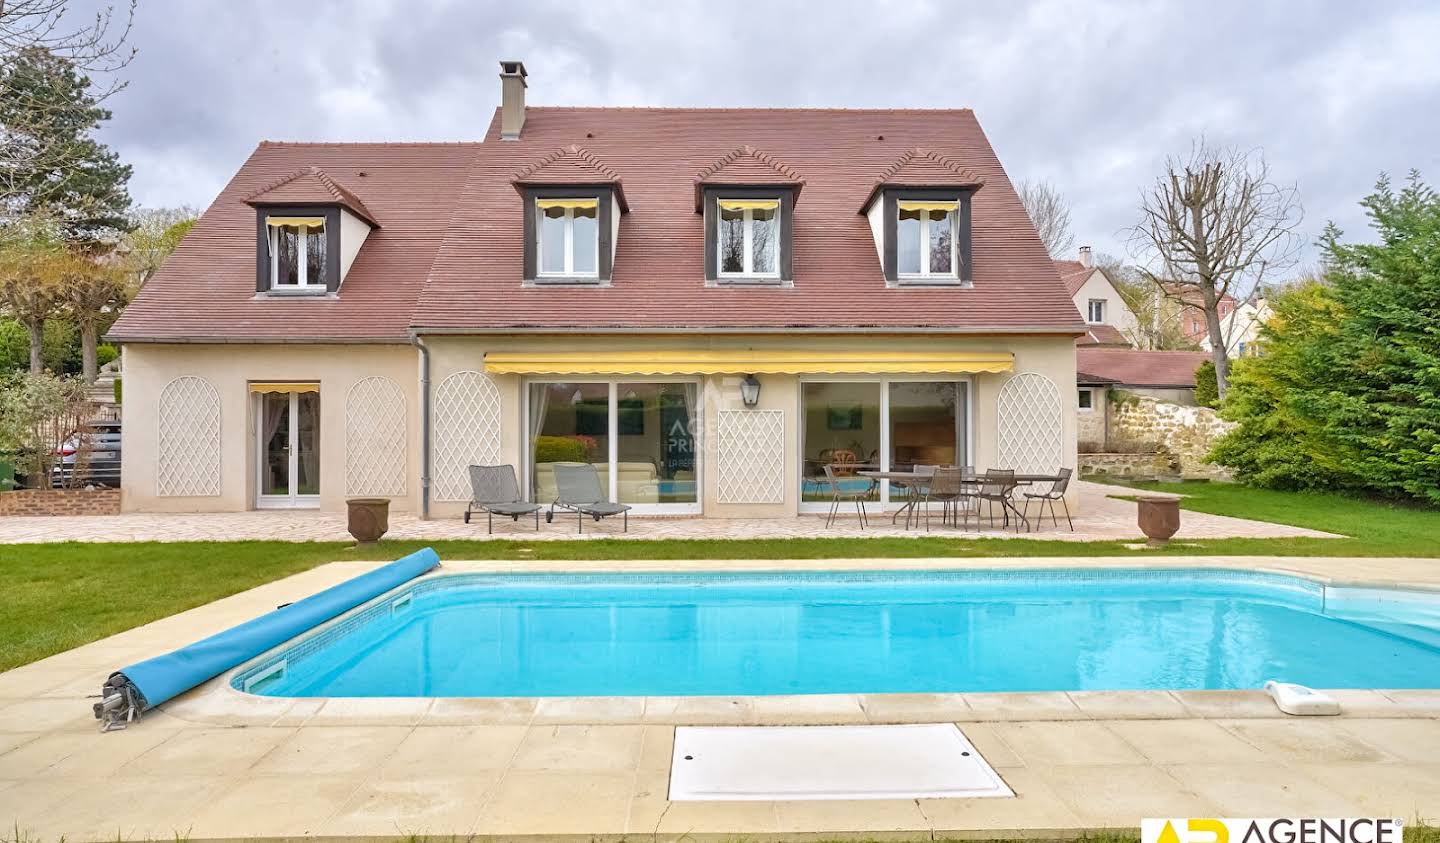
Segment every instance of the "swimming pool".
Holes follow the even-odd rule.
[[[430,576],[403,587],[240,669],[232,686],[254,694],[290,697],[480,697],[633,696],[1172,689],[1254,689],[1271,678],[1323,688],[1440,688],[1440,593],[1333,588],[1292,576],[1217,570],[1022,570],[958,572],[712,574],[457,574]]]

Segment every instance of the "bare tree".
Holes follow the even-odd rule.
[[[1298,228],[1303,216],[1296,186],[1274,184],[1262,152],[1212,147],[1202,138],[1194,143],[1188,159],[1166,158],[1165,173],[1141,195],[1140,221],[1129,230],[1129,243],[1140,274],[1162,294],[1204,311],[1216,373],[1219,398],[1226,397],[1229,363],[1219,309],[1220,302],[1227,294],[1236,300],[1246,299],[1270,275],[1294,265],[1300,244]]]
[[[1043,243],[1053,259],[1061,259],[1069,256],[1076,240],[1070,228],[1070,205],[1054,185],[1047,181],[1022,180],[1018,187],[1019,196]]]

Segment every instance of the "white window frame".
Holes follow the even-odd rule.
[[[1082,387],[1077,389],[1077,406],[1078,412],[1085,413],[1093,412],[1095,408],[1095,390],[1091,388],[1086,388]],[[1085,406],[1080,400],[1080,396],[1087,396],[1089,399],[1089,406]]]
[[[1092,298],[1087,301],[1087,324],[1106,324],[1105,313],[1107,307],[1107,300]],[[1096,306],[1099,305],[1099,315],[1097,319],[1096,315]]]
[[[314,226],[306,226],[306,235],[299,238],[298,259],[298,283],[294,285],[281,284],[279,278],[278,251],[278,239],[281,226],[270,225],[269,221],[273,217],[267,217],[267,233],[270,256],[270,289],[281,291],[326,289],[325,278],[320,278],[318,282],[311,282],[308,276],[308,251],[309,229]],[[324,219],[319,226],[321,236],[326,236]],[[326,260],[331,259],[327,253]]]
[[[971,374],[958,373],[951,375],[857,375],[853,374],[821,375],[802,375],[799,379],[800,386],[796,391],[795,416],[803,432],[805,407],[804,384],[818,382],[863,383],[875,383],[880,385],[880,466],[879,471],[886,472],[891,468],[890,384],[903,382],[964,384],[965,402],[963,417],[964,431],[963,444],[965,452],[962,464],[968,461],[973,464],[975,452],[974,410],[975,406],[975,377]],[[798,503],[799,513],[828,513],[831,501],[804,501],[803,494],[806,447],[802,431],[796,460],[792,464],[792,470],[802,491]],[[905,490],[897,490],[892,500],[890,481],[880,480],[877,501],[866,501],[870,505],[877,504],[882,512],[897,510],[909,501]]]
[[[320,507],[321,494],[302,494],[298,492],[299,442],[298,407],[300,392],[288,392],[289,418],[287,448],[288,491],[283,494],[262,494],[267,442],[263,438],[264,431],[262,423],[265,393],[251,393],[251,410],[252,430],[255,452],[253,469],[254,487],[254,505],[256,509],[307,509]],[[317,429],[315,447],[320,448],[319,433]]]
[[[578,202],[593,201],[595,205],[595,228],[596,232],[593,261],[594,271],[579,273],[574,270],[575,245],[574,240],[574,207],[564,207],[564,223],[563,272],[544,271],[544,210],[537,201],[535,208],[536,219],[535,226],[536,247],[535,266],[537,278],[574,278],[593,279],[599,277],[600,268],[599,253],[600,233],[599,228],[600,224],[599,201],[590,197],[577,197],[563,198],[555,197],[559,201]]]
[[[952,233],[951,242],[951,270],[947,272],[934,272],[930,270],[930,224],[929,211],[925,211],[920,220],[920,272],[916,273],[899,272],[897,251],[897,281],[914,280],[933,281],[939,279],[953,280],[958,283],[960,276],[960,258],[958,229],[959,215],[959,201],[940,200],[952,206],[948,213]],[[901,199],[896,202],[896,223],[897,239],[900,226],[899,214],[910,204],[937,204],[937,200],[909,200]]]
[[[705,426],[705,379],[697,376],[607,378],[591,376],[546,376],[522,380],[521,427],[524,437],[524,455],[522,493],[527,501],[533,496],[532,481],[534,450],[529,438],[531,429],[530,406],[530,391],[533,385],[560,383],[598,383],[608,385],[607,457],[608,493],[610,502],[618,500],[619,478],[616,468],[619,461],[619,438],[617,434],[619,417],[619,391],[626,383],[692,383],[697,385],[697,428],[694,433],[696,501],[689,503],[629,503],[632,513],[646,515],[694,515],[702,513],[705,482],[705,449],[702,439]]]
[[[780,274],[783,216],[780,196],[773,199],[765,198],[756,199],[730,200],[723,198],[716,199],[716,276],[721,279],[778,279]],[[728,201],[775,201],[774,218],[776,235],[774,247],[774,258],[775,270],[768,272],[753,272],[753,230],[754,226],[753,209],[742,209],[742,223],[743,243],[741,272],[724,272],[723,237],[720,233],[722,220],[719,216],[723,210],[723,205]]]

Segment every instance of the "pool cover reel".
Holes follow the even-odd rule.
[[[102,688],[102,701],[93,705],[94,716],[101,721],[102,732],[123,728],[146,711],[333,618],[439,566],[439,559],[433,549],[425,548],[395,562],[170,653],[135,664],[111,674]]]

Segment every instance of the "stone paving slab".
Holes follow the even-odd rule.
[[[584,701],[425,700],[393,719],[374,701],[244,700],[208,723],[206,707],[189,694],[122,733],[98,734],[87,699],[110,669],[196,638],[371,569],[381,562],[343,562],[317,568],[0,675],[0,827],[44,841],[173,838],[400,836],[410,834],[616,840],[644,835],[655,840],[931,839],[932,835],[1004,837],[1135,827],[1142,816],[1372,815],[1440,819],[1440,691],[1345,691],[1341,717],[1300,719],[1282,716],[1260,692],[879,695],[830,697],[808,710],[804,698],[666,698]],[[849,802],[671,803],[665,798],[676,722],[831,722],[955,722],[1017,794],[1016,799]],[[1440,585],[1433,560],[1166,558],[1166,565],[1285,570],[1322,579]],[[1116,567],[1127,560],[1072,559],[820,560],[782,563],[788,568]],[[447,569],[538,570],[542,563],[446,563]],[[654,570],[659,563],[574,563],[588,570]],[[677,561],[670,570],[692,570],[715,562]],[[733,563],[775,569],[775,561]]]
[[[629,532],[621,532],[620,521],[589,522],[584,535],[576,535],[573,522],[558,522],[533,530],[533,521],[496,520],[494,535],[487,535],[483,521],[465,525],[459,518],[422,521],[410,513],[391,513],[389,538],[424,540],[464,539],[583,540],[612,538],[635,539],[747,539],[926,536],[923,526],[908,530],[885,515],[872,514],[869,528],[860,530],[857,519],[847,516],[828,529],[823,516],[813,515],[774,519],[714,519],[695,517],[632,517]],[[62,517],[13,517],[0,519],[0,545],[6,543],[269,540],[294,541],[350,541],[343,513],[285,510],[266,510],[229,513],[134,513],[112,516]],[[1076,483],[1079,503],[1074,532],[1046,521],[1036,532],[1022,533],[1020,537],[1070,541],[1143,540],[1137,526],[1135,503],[1110,497],[1128,490],[1087,482]],[[1336,537],[1328,533],[1285,525],[1186,511],[1176,539]],[[937,513],[928,536],[1014,538],[1016,531],[975,526],[965,530],[940,525]]]

